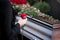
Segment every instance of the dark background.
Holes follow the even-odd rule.
[[[60,3],[58,2],[56,1],[58,0],[43,0],[47,2],[51,5],[51,10],[49,14],[50,15],[54,17],[55,19],[59,19],[60,21]]]

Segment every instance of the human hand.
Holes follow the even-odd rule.
[[[25,14],[21,14],[18,16],[16,16],[16,20],[17,18],[19,25],[20,23],[20,27],[22,27],[25,23],[26,25],[27,19],[27,14],[23,13]],[[19,18],[19,16],[20,16],[20,17]]]
[[[26,24],[27,20],[27,18],[25,19],[19,20],[18,23],[20,24],[20,28],[21,27]]]
[[[53,26],[53,30],[52,39],[55,40],[60,40],[60,24],[54,24]]]

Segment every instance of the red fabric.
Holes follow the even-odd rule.
[[[27,2],[27,0],[10,0],[10,2],[18,4],[26,4]]]

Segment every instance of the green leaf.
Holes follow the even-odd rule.
[[[48,13],[51,9],[50,5],[48,3],[44,2],[40,2],[33,5],[33,6],[39,9],[40,11],[44,13]]]
[[[25,13],[32,17],[38,17],[39,15],[39,14],[33,11],[26,10],[22,10],[21,13]]]

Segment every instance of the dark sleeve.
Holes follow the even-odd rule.
[[[18,22],[16,25],[17,29],[17,31],[20,35],[20,24]]]
[[[11,28],[11,32],[9,36],[9,38],[10,40],[14,38],[15,40],[14,36],[15,37],[17,38],[18,36],[19,33],[20,35],[20,26],[17,22],[16,26],[15,24],[13,28]]]
[[[11,39],[15,37],[20,33],[20,27],[19,27],[19,24],[17,24],[16,25],[14,24],[12,25],[12,20],[13,20],[13,12],[12,12],[12,7],[9,1],[6,1],[6,2],[5,1],[0,2],[2,4],[1,6],[2,6],[3,12],[2,14],[3,14],[3,21],[5,22],[3,24],[4,24],[2,28],[3,28],[3,35],[7,40]],[[13,26],[14,25],[14,26]]]
[[[14,25],[12,29],[12,31],[14,35],[12,36],[19,34],[20,34],[20,27],[19,23],[18,23]]]

